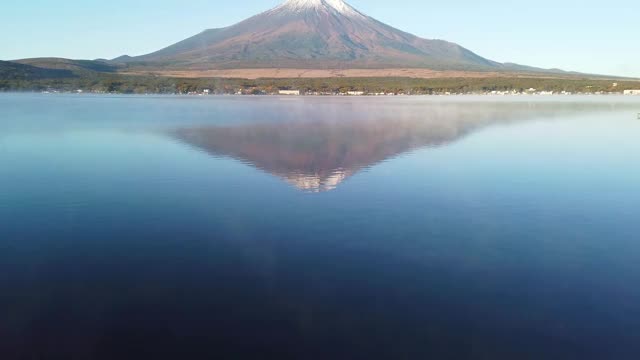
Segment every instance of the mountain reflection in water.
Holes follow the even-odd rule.
[[[306,119],[302,113],[300,119],[221,126],[200,126],[175,129],[170,132],[172,137],[213,155],[231,157],[281,178],[302,191],[315,192],[330,191],[351,176],[376,164],[420,148],[441,146],[455,141],[486,126],[524,121],[539,118],[551,119],[555,117],[612,109],[609,104],[536,103],[479,103],[470,102],[462,106],[456,103],[432,103],[413,110],[399,112],[397,115],[369,112],[358,118],[335,118],[329,110],[326,116],[315,114],[313,119]]]

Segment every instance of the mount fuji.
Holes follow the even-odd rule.
[[[112,61],[134,68],[150,68],[172,70],[253,69],[260,68],[336,69],[354,69],[415,68],[438,70],[482,71],[523,70],[514,65],[503,64],[486,59],[459,45],[442,40],[427,40],[402,31],[369,17],[342,0],[288,0],[281,5],[229,27],[206,30],[199,34],[153,53],[135,57],[123,56]]]

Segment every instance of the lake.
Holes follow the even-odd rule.
[[[113,96],[0,94],[0,359],[116,359],[133,358],[212,359],[216,358],[341,359],[636,359],[640,358],[640,97],[382,97],[378,98]]]

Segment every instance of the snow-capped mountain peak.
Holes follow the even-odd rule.
[[[153,53],[124,60],[128,63],[155,67],[200,70],[242,68],[252,69],[257,68],[325,69],[330,68],[426,68],[434,70],[493,70],[501,65],[484,58],[458,45],[444,41],[423,39],[382,23],[360,12],[343,0],[287,0],[275,8],[251,17],[239,23],[223,28],[214,28]]]
[[[342,0],[288,0],[277,8],[279,10],[287,10],[296,12],[300,12],[310,10],[327,10],[339,13],[340,15],[361,17],[365,16]]]

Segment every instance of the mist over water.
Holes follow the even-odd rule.
[[[636,359],[640,353],[640,255],[638,214],[640,201],[640,139],[639,100],[620,97],[514,97],[338,98],[86,96],[0,95],[0,316],[0,359],[55,358],[75,359],[265,357],[319,359],[395,358],[516,359]]]

